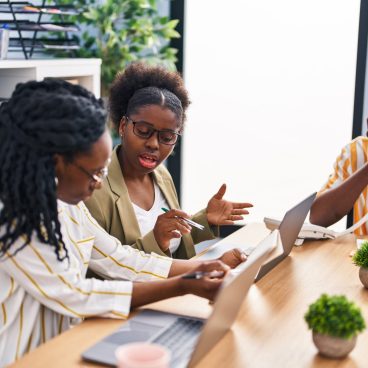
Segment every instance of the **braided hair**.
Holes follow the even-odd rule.
[[[54,154],[62,154],[66,160],[71,161],[76,154],[88,152],[92,144],[98,140],[105,130],[106,113],[101,102],[81,86],[71,84],[61,80],[50,79],[40,82],[33,81],[22,84],[18,84],[9,101],[3,103],[0,107],[0,200],[2,204],[0,211],[0,228],[4,229],[0,237],[0,258],[9,254],[13,255],[29,244],[33,233],[43,242],[52,246],[59,261],[69,257],[63,241],[58,217]],[[20,237],[24,240],[19,248],[9,251],[13,243]]]
[[[179,73],[169,71],[161,67],[154,67],[146,65],[140,62],[136,62],[129,65],[123,73],[118,73],[110,89],[109,100],[109,110],[111,120],[117,131],[123,116],[128,116],[137,112],[142,107],[150,105],[158,105],[170,109],[176,116],[182,129],[186,117],[185,112],[190,103],[187,90],[185,89],[183,80]]]

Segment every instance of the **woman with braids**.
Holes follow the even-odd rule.
[[[104,231],[91,216],[82,201],[89,197],[95,189],[99,188],[106,174],[111,152],[111,139],[105,125],[105,112],[99,101],[83,88],[62,81],[48,80],[41,82],[30,82],[18,85],[10,100],[0,106],[0,281],[0,367],[9,364],[30,350],[68,328],[71,318],[82,318],[94,315],[107,317],[124,318],[128,316],[130,308],[174,296],[191,293],[212,299],[229,267],[220,261],[206,263],[174,260],[154,254],[147,254],[123,245]],[[217,270],[220,277],[215,278],[205,277],[200,280],[190,280],[177,276],[194,270],[207,271]],[[109,280],[86,279],[87,267]]]
[[[188,259],[195,255],[194,244],[216,237],[211,229],[220,225],[228,225],[243,218],[251,204],[227,202],[223,199],[226,189],[224,184],[210,200],[206,208],[193,216],[192,220],[203,225],[205,229],[201,230],[192,227],[178,217],[190,217],[184,212],[179,210],[179,204],[173,181],[167,169],[161,164],[172,152],[179,137],[183,131],[186,110],[190,102],[181,77],[178,73],[170,72],[160,67],[150,67],[138,62],[127,67],[123,74],[118,74],[110,90],[109,104],[111,119],[121,138],[121,145],[117,146],[113,153],[108,175],[101,191],[96,192],[86,203],[93,216],[105,230],[125,244],[129,244],[138,249],[176,258]],[[163,213],[162,208],[171,208],[167,213]]]

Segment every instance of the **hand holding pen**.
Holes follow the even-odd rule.
[[[196,271],[194,272],[182,275],[182,279],[186,279],[199,280],[205,277],[214,278],[221,278],[224,276],[225,272],[223,271],[212,271],[208,272],[202,271]]]
[[[190,216],[183,211],[175,209],[171,209],[159,216],[157,218],[153,231],[154,236],[158,244],[163,251],[165,251],[169,248],[170,240],[175,238],[179,238],[183,235],[191,232],[192,228],[190,224],[185,220]]]
[[[176,216],[179,218],[184,221],[188,224],[200,230],[204,230],[205,227],[204,226],[200,224],[195,222],[188,218],[180,216]],[[169,212],[169,210],[165,208],[161,208],[165,213]]]
[[[181,284],[185,291],[192,293],[199,296],[204,297],[210,300],[214,300],[217,292],[230,268],[230,267],[218,260],[204,262],[190,272],[186,273],[181,276]]]

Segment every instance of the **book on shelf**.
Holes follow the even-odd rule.
[[[79,31],[79,27],[71,23],[39,23],[27,20],[11,21],[13,20],[0,20],[0,24],[7,24],[10,31],[11,30],[32,31],[38,31],[61,32],[75,32]]]
[[[75,8],[73,4],[58,4],[57,0],[51,1],[36,2],[36,4],[30,1],[0,1],[0,27],[5,27],[11,31],[10,36],[9,51],[19,51],[23,52],[25,59],[31,58],[35,52],[49,51],[53,50],[61,55],[60,51],[66,51],[73,53],[80,48],[75,37],[71,37],[68,33],[77,32],[81,29],[72,20],[69,16],[77,15],[81,13],[81,9]],[[1,16],[5,12],[6,16]],[[49,32],[49,34],[44,33]]]
[[[12,12],[17,13],[38,13],[62,15],[78,15],[81,11],[71,7],[70,5],[46,6],[46,5],[41,7],[28,2],[11,2],[11,9],[9,3],[0,3],[0,13],[10,13]]]

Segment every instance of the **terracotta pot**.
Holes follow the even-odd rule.
[[[313,341],[319,351],[320,354],[326,357],[331,358],[344,358],[352,351],[356,344],[357,336],[355,336],[349,339],[346,339],[325,335],[313,332]]]
[[[359,276],[360,280],[366,289],[367,287],[368,289],[368,269],[366,268],[360,267],[359,272]]]

